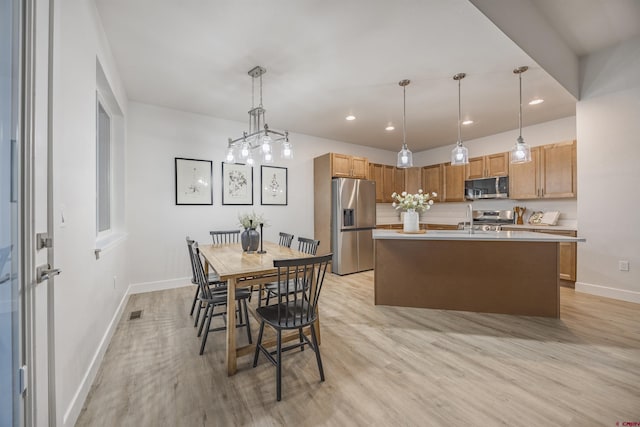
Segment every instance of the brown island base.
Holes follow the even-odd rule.
[[[374,267],[375,305],[383,305],[550,317],[559,318],[559,241],[581,242],[585,239],[520,231],[484,232],[470,234],[466,231],[432,231],[418,235],[403,234],[390,230],[376,230],[373,235],[375,242],[375,262]]]

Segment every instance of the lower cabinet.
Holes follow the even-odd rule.
[[[559,278],[563,280],[574,282],[576,281],[577,246],[577,244],[573,242],[561,242],[560,244],[560,269]],[[503,230],[508,231],[526,231],[543,233],[573,237],[577,237],[577,231],[553,230],[547,230],[503,227]]]

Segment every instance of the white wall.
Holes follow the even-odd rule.
[[[638,194],[640,186],[640,83],[640,36],[627,42],[590,55],[581,59],[581,99],[577,105],[578,161],[578,180],[579,184],[578,205],[580,232],[587,240],[586,244],[578,245],[578,265],[576,289],[582,291],[636,302],[640,303],[640,228],[638,224],[640,205]],[[618,271],[618,260],[629,260],[630,272]]]
[[[288,206],[260,206],[260,166],[254,167],[254,206],[221,206],[221,163],[225,157],[228,137],[238,137],[246,127],[245,123],[235,122],[138,103],[130,103],[128,113],[127,190],[127,214],[129,230],[129,263],[131,283],[140,290],[158,288],[164,281],[165,287],[188,282],[186,278],[190,275],[185,239],[187,235],[201,242],[210,242],[209,231],[215,229],[232,229],[238,227],[237,214],[253,210],[264,215],[271,225],[265,229],[265,239],[275,241],[280,230],[299,236],[313,237],[313,158],[328,152],[334,152],[366,156],[374,163],[395,163],[397,153],[297,134],[291,134],[290,139],[294,145],[295,161],[276,161],[274,165],[288,168]],[[213,206],[175,206],[174,161],[176,157],[213,160]]]
[[[128,283],[127,271],[126,242],[105,252],[98,261],[94,255],[96,244],[96,152],[95,147],[96,59],[100,62],[121,109],[126,117],[126,95],[117,73],[93,1],[79,0],[69,0],[56,3],[54,62],[53,134],[54,138],[54,216],[55,267],[63,269],[55,284],[55,324],[56,410],[58,425],[74,425],[107,345],[121,306],[125,300]],[[125,167],[121,163],[114,165],[116,173]],[[62,225],[62,212],[66,221]]]

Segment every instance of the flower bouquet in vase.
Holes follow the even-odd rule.
[[[434,203],[433,198],[437,196],[437,192],[425,193],[420,188],[416,194],[411,194],[404,191],[399,194],[395,192],[391,194],[393,201],[392,206],[397,210],[405,210],[403,226],[403,231],[406,233],[419,233],[419,213],[429,210]]]

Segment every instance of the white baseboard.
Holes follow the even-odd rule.
[[[179,278],[159,281],[139,283],[130,285],[128,291],[128,295],[134,294],[157,291],[162,290],[171,289],[188,286],[193,286],[190,277],[186,277],[182,278]]]
[[[127,291],[122,298],[95,353],[83,378],[63,418],[63,426],[74,426],[78,418],[103,359],[111,339],[116,329],[129,298],[129,294]]]
[[[610,298],[640,304],[640,292],[626,290],[581,282],[575,282],[575,291]]]
[[[130,295],[135,294],[182,287],[187,286],[193,286],[189,277],[161,281],[140,283],[129,285],[115,312],[87,370],[63,418],[63,426],[72,426],[76,423],[94,380],[101,365],[105,353],[119,322]]]

